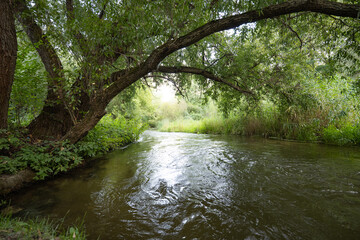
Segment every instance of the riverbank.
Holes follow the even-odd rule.
[[[2,138],[0,138],[0,193],[5,199],[5,195],[19,190],[23,187],[42,180],[52,178],[62,173],[65,173],[75,168],[85,165],[88,160],[94,157],[125,146],[137,140],[140,134],[145,130],[146,126],[135,120],[127,120],[123,118],[118,118],[114,119],[110,116],[105,116],[98,124],[83,140],[73,145],[66,142],[41,141],[33,139],[27,132],[26,129],[17,129],[12,131],[2,132]],[[12,218],[11,215],[17,213],[7,201],[1,200],[0,208],[1,212],[0,217],[0,239],[85,239],[85,234],[76,227],[71,227],[63,232],[59,232],[59,225],[51,223],[45,220]]]
[[[347,122],[340,122],[336,124],[320,124],[320,122],[311,119],[307,122],[296,122],[276,120],[275,118],[268,118],[250,117],[244,118],[237,116],[233,116],[226,118],[217,116],[206,118],[200,120],[186,119],[179,119],[174,121],[164,120],[158,125],[157,130],[164,132],[184,132],[189,133],[212,134],[251,136],[256,135],[271,139],[302,142],[317,143],[322,143],[331,145],[346,146],[360,146],[360,124],[354,124]]]
[[[42,141],[36,139],[32,139],[31,135],[27,133],[26,129],[18,129],[11,131],[3,131],[0,140],[0,195],[8,194],[13,191],[18,190],[26,184],[58,175],[60,173],[64,173],[76,167],[83,165],[86,160],[124,146],[137,140],[140,134],[145,130],[146,126],[135,120],[127,120],[123,118],[118,118],[114,119],[109,115],[103,118],[94,129],[90,131],[86,137],[76,144],[70,144],[66,142]]]
[[[21,239],[40,239],[45,240],[49,239],[75,240],[73,239],[79,240],[86,239],[85,232],[80,228],[74,226],[68,228],[64,230],[61,230],[62,228],[61,222],[56,224],[47,220],[42,220],[38,219],[32,220],[33,219],[24,220],[17,218],[12,218],[9,216],[0,215],[0,239],[14,240]]]

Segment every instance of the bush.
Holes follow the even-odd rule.
[[[338,127],[337,127],[333,124],[325,128],[324,129],[322,135],[324,142],[331,144],[341,145],[360,145],[360,126],[359,124],[353,125],[350,123],[344,123],[346,124],[342,124]]]
[[[143,124],[136,120],[127,120],[122,116],[115,118],[112,117],[112,115],[105,115],[101,120],[88,134],[83,140],[76,144],[77,151],[80,155],[84,157],[93,157],[96,155],[105,153],[112,150],[128,144],[137,140],[142,132],[147,128],[147,124]]]

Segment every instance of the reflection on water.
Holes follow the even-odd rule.
[[[34,216],[47,216],[53,218],[66,216],[65,223],[70,224],[76,220],[84,218],[85,226],[90,239],[136,239],[357,239],[360,235],[360,152],[356,149],[273,141],[257,138],[247,138],[186,134],[182,133],[163,133],[147,131],[139,142],[130,146],[126,149],[115,152],[96,162],[90,167],[78,170],[72,175],[62,177],[34,187],[13,197],[12,204],[26,209],[19,214]]]

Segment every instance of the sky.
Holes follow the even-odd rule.
[[[175,91],[170,85],[163,83],[165,84],[160,85],[154,92],[154,94],[155,96],[160,98],[161,102],[163,102],[163,103],[176,101],[175,95]]]

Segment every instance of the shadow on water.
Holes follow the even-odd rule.
[[[125,149],[108,154],[105,159],[92,163],[90,167],[77,170],[73,174],[58,178],[32,188],[13,196],[11,204],[25,209],[18,215],[41,216],[60,218],[66,215],[65,223],[70,225],[76,219],[84,218],[86,230],[90,239],[128,239],[308,239],[357,239],[360,235],[360,151],[355,148],[344,148],[328,146],[229,136],[198,135],[181,133],[162,133],[149,131],[144,133],[141,140]]]

